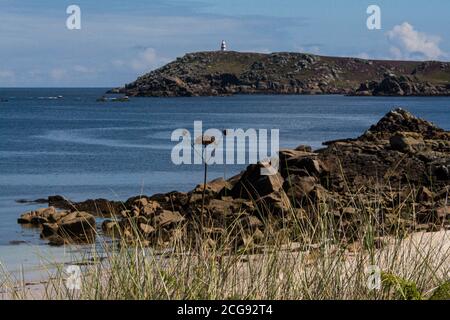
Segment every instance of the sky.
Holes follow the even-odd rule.
[[[153,0],[149,1],[89,0],[0,0],[0,87],[116,87],[132,81],[137,77],[189,52],[217,50],[222,40],[226,40],[229,50],[259,52],[293,51],[335,56],[347,56],[378,59],[423,60],[437,60],[450,61],[450,1],[446,0],[370,0]],[[66,11],[69,5],[78,5],[81,11],[81,30],[69,30],[65,24],[70,15]],[[371,5],[377,5],[381,11],[381,29],[369,30],[366,23],[369,16],[366,9]]]

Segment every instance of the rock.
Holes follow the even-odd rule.
[[[260,198],[256,200],[256,204],[258,208],[258,213],[263,216],[280,216],[289,214],[292,210],[292,206],[287,196],[283,190],[279,190],[281,191],[274,192],[270,194]]]
[[[51,236],[47,239],[50,246],[62,246],[66,244],[67,244],[71,243],[62,237],[58,235],[54,235],[52,236]]]
[[[26,244],[26,241],[18,240],[11,240],[10,242],[9,240],[9,245],[17,245]]]
[[[283,187],[289,199],[296,202],[299,206],[303,205],[309,196],[312,191],[313,191],[315,186],[318,181],[315,177],[302,177],[294,175],[290,175],[285,181]]]
[[[450,166],[441,165],[436,167],[433,173],[436,178],[441,181],[443,181],[450,180]]]
[[[174,212],[166,210],[165,210],[159,214],[155,217],[154,218],[154,225],[158,228],[164,228],[171,227],[180,223],[184,221],[185,219],[183,218],[179,212]]]
[[[443,129],[439,128],[430,122],[416,117],[405,109],[401,108],[396,108],[388,113],[375,125],[371,126],[369,130],[364,133],[358,140],[373,140],[374,135],[378,141],[383,139],[388,140],[392,135],[400,132],[413,133],[419,134],[426,139],[432,138],[443,132]]]
[[[69,209],[70,207],[70,202],[64,198],[65,197],[58,195],[54,195],[56,196],[49,196],[48,199],[48,205],[51,206],[62,209]]]
[[[297,151],[309,153],[312,153],[312,147],[310,146],[304,145],[300,145],[298,146],[293,150]]]
[[[400,133],[393,135],[390,139],[390,145],[392,149],[397,151],[404,152],[411,152],[418,151],[425,148],[425,144],[423,140],[420,136],[420,134],[414,133],[408,133],[402,132],[404,133]]]
[[[263,244],[265,242],[266,238],[264,234],[261,230],[257,229],[256,229],[254,233],[252,235],[253,243],[258,244]]]
[[[352,94],[357,95],[391,96],[419,96],[442,95],[449,95],[448,88],[438,83],[433,84],[419,80],[417,77],[412,77],[408,75],[400,75],[400,76],[390,73],[386,73],[380,82],[373,81],[369,83],[362,83],[359,88]]]
[[[48,217],[48,221],[51,223],[56,223],[69,214],[69,212],[67,211],[57,211],[55,210],[54,212],[50,213]]]
[[[105,220],[102,224],[101,228],[104,233],[109,236],[116,237],[120,236],[121,232],[121,228],[119,222],[115,221],[107,220]]]
[[[16,203],[25,204],[41,204],[48,203],[48,199],[39,198],[41,199],[29,200],[25,199],[21,199],[15,200]]]
[[[148,198],[142,198],[134,201],[133,206],[131,212],[130,210],[123,212],[122,210],[121,215],[123,216],[127,216],[136,217],[141,215],[149,217],[155,215],[163,210],[161,205],[156,201],[147,199]]]
[[[60,246],[66,244],[88,243],[92,243],[95,239],[96,234],[95,219],[92,215],[86,212],[74,212],[67,214],[55,223],[46,223],[42,224],[41,238],[48,240],[50,245],[55,246]]]
[[[436,210],[436,220],[441,221],[449,221],[450,219],[450,206],[443,206],[437,209]]]
[[[215,196],[219,194],[224,189],[228,189],[229,191],[231,184],[227,181],[222,178],[219,178],[209,182],[206,184],[205,193],[209,196]],[[192,191],[195,193],[199,193],[199,194],[203,193],[204,185],[200,184]]]
[[[261,170],[268,167],[268,165],[260,163],[258,164],[248,166],[246,171],[243,174],[239,181],[233,188],[230,193],[234,198],[253,199],[257,199],[265,196],[282,189],[283,179],[279,173],[272,175],[262,175]]]
[[[87,212],[93,215],[100,217],[109,217],[117,215],[121,210],[123,206],[122,203],[118,202],[111,201],[104,199],[90,199],[83,202],[75,203],[73,205],[74,210]]]
[[[153,226],[147,224],[141,223],[139,225],[139,229],[146,237],[154,232],[155,232],[155,228],[153,228]]]
[[[212,247],[231,244],[223,236],[231,236],[234,250],[243,244],[253,250],[262,241],[273,237],[283,241],[303,241],[298,228],[305,232],[318,232],[323,212],[336,228],[333,237],[342,242],[362,241],[364,223],[369,216],[377,222],[373,225],[374,233],[382,236],[397,235],[404,236],[411,232],[423,231],[430,232],[450,227],[450,215],[447,200],[449,194],[450,134],[429,122],[418,118],[403,109],[395,109],[387,114],[375,125],[358,138],[326,142],[324,148],[314,152],[307,146],[300,146],[295,149],[284,149],[280,151],[280,172],[269,176],[261,173],[270,166],[266,162],[248,166],[245,171],[227,180],[217,179],[207,183],[203,212],[202,207],[203,186],[199,185],[189,193],[174,192],[129,198],[125,203],[118,204],[104,200],[102,212],[109,206],[121,214],[115,216],[116,222],[108,220],[102,223],[102,229],[105,234],[118,234],[128,243],[147,242],[152,245],[167,246],[186,235],[191,239],[195,239],[198,230],[195,226],[200,222],[205,233],[205,247]],[[54,208],[45,208],[25,213],[19,218],[19,222],[42,227],[42,237],[47,238],[52,245],[68,243],[89,243],[95,236],[95,219],[90,213],[74,210],[75,205],[97,208],[95,199],[71,205],[71,209],[59,212]],[[284,84],[268,81],[266,85],[274,87]],[[64,199],[57,198],[52,202],[64,202]],[[310,88],[312,84],[305,84],[305,88]],[[401,87],[405,93],[410,89]]]
[[[216,217],[218,216],[222,216],[224,217],[232,215],[235,213],[235,208],[233,204],[233,199],[226,201],[217,199],[213,199],[207,204],[205,208],[209,212],[210,216]]]
[[[125,94],[131,96],[183,97],[240,94],[313,94],[398,95],[449,95],[448,84],[442,83],[442,77],[449,77],[449,63],[444,63],[445,69],[437,65],[423,69],[423,62],[408,62],[396,61],[395,66],[395,73],[383,71],[394,69],[391,61],[373,61],[332,57],[324,58],[317,56],[289,52],[270,54],[235,52],[229,51],[225,53],[219,52],[199,52],[187,54],[164,66],[142,76],[122,88],[113,89],[109,92]],[[429,81],[421,81],[424,75]]]
[[[282,176],[286,178],[290,175],[307,176],[312,176],[319,177],[324,174],[329,170],[322,161],[318,158],[318,154],[303,151],[293,150],[289,150],[285,149],[280,152],[280,162],[281,172]]]
[[[79,213],[77,212],[71,212],[69,213],[62,218],[59,222],[60,224],[66,222],[71,221],[75,219],[79,216]],[[83,215],[85,214],[83,211]]]
[[[50,237],[56,235],[59,227],[57,223],[44,223],[42,226],[41,235],[40,235],[42,239],[45,239]]]
[[[241,217],[240,221],[243,227],[243,228],[253,230],[255,230],[264,226],[260,219],[254,216],[246,216],[242,218]]]
[[[134,201],[134,205],[138,207],[139,208],[143,208],[149,204],[149,202],[147,198],[142,198],[138,199]]]
[[[21,224],[31,224],[31,220],[33,217],[32,213],[30,212],[29,212],[21,215],[18,219],[18,223]]]
[[[420,187],[416,197],[416,202],[429,202],[433,201],[434,196],[432,192],[426,187],[422,186],[423,187]]]
[[[50,216],[56,213],[56,209],[53,207],[48,207],[50,208],[45,208],[39,209],[22,214],[18,220],[19,225],[20,224],[30,224],[38,226],[49,221]]]
[[[450,197],[450,186],[446,186],[443,188],[434,195],[434,199],[439,200],[444,199],[448,199],[446,198]]]
[[[77,213],[72,213],[66,216],[59,221],[58,226],[57,235],[62,238],[67,242],[72,243],[88,243],[92,242],[95,238],[96,232],[95,228],[96,224],[94,216],[86,212],[75,212]]]
[[[49,222],[47,217],[36,215],[31,218],[31,224],[34,225],[38,226],[43,224]]]

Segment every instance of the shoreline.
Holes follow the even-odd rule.
[[[51,245],[62,245],[68,242],[91,242],[97,231],[94,216],[112,219],[103,221],[101,228],[104,234],[125,232],[128,241],[134,241],[132,231],[134,222],[149,244],[160,245],[171,240],[173,230],[180,225],[202,224],[201,228],[224,229],[231,218],[238,217],[248,230],[238,237],[245,243],[248,236],[247,232],[259,234],[270,224],[284,223],[290,219],[314,219],[314,206],[322,202],[343,203],[333,209],[334,220],[344,229],[343,239],[350,242],[353,236],[347,232],[357,231],[363,212],[373,210],[370,197],[373,192],[382,191],[380,201],[388,202],[409,192],[411,198],[405,197],[404,201],[420,212],[411,217],[404,218],[411,213],[404,213],[401,224],[394,220],[389,223],[391,205],[382,208],[386,226],[379,230],[385,234],[385,228],[438,231],[437,227],[450,228],[450,207],[445,202],[446,190],[445,184],[450,178],[446,161],[450,162],[450,133],[401,109],[396,109],[389,113],[358,138],[324,142],[325,148],[313,152],[310,146],[300,146],[295,149],[280,150],[280,172],[271,176],[261,176],[259,170],[266,165],[262,163],[248,166],[246,170],[227,180],[221,178],[211,181],[205,185],[201,184],[191,191],[186,193],[176,191],[165,194],[132,197],[124,202],[100,199],[74,203],[60,196],[48,197],[49,207],[23,214],[19,219],[19,224],[30,224],[41,228],[41,238],[49,239]],[[381,172],[388,183],[401,183],[407,176],[410,186],[406,184],[397,190],[394,196],[388,194],[383,183],[366,182],[379,178]],[[352,192],[361,199],[361,209],[345,203],[352,200]],[[429,169],[434,176],[432,186],[427,177]],[[211,219],[212,226],[203,226],[204,219]],[[434,158],[430,161],[423,153],[428,151]],[[370,169],[365,164],[368,160],[372,164]],[[93,230],[91,235],[86,234],[86,230]],[[285,214],[293,216],[285,220]]]
[[[30,222],[40,229],[44,239],[64,250],[76,243],[90,243],[92,235],[100,240],[111,238],[119,242],[110,250],[134,250],[138,248],[148,252],[169,252],[161,256],[174,263],[181,263],[179,256],[171,253],[170,248],[177,248],[181,242],[180,252],[213,255],[218,251],[221,257],[240,257],[239,269],[251,261],[265,263],[274,249],[289,263],[291,254],[305,255],[305,263],[314,265],[317,252],[323,252],[321,259],[329,260],[337,251],[344,258],[343,273],[355,255],[361,257],[390,248],[392,242],[402,255],[419,263],[420,257],[413,258],[411,250],[402,248],[403,240],[422,236],[427,239],[442,235],[447,238],[440,245],[447,246],[450,227],[450,207],[446,201],[449,177],[445,169],[450,165],[450,133],[399,108],[390,112],[358,138],[338,140],[323,143],[327,147],[314,151],[308,146],[280,150],[280,171],[272,176],[261,176],[258,171],[265,163],[255,164],[228,180],[216,179],[185,193],[179,192],[133,197],[123,202],[100,199],[73,203],[62,197],[56,196],[49,197],[49,207],[23,214],[21,222]],[[27,287],[39,295],[46,283],[32,283]],[[317,228],[330,236],[316,239]],[[373,179],[381,176],[392,185],[385,185]],[[433,288],[429,282],[423,294],[428,297]],[[435,245],[423,246],[424,252],[434,252]],[[205,210],[201,209],[202,194],[206,194]],[[439,257],[448,260],[446,248]],[[432,183],[426,178],[429,171],[433,175]],[[102,226],[95,223],[101,216]],[[401,188],[395,190],[392,186],[401,184]],[[286,253],[279,248],[289,248]],[[402,183],[407,175],[408,183]],[[395,263],[394,257],[387,257]]]

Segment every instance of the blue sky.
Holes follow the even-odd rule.
[[[139,1],[97,0],[0,0],[0,87],[84,87],[88,86],[115,87],[134,80],[137,76],[156,68],[187,52],[217,49],[222,39],[227,40],[230,50],[267,52],[284,51],[308,52],[324,55],[347,56],[384,59],[450,60],[450,0],[409,1],[405,0],[308,0],[161,0]],[[67,30],[66,25],[66,9],[71,3],[81,7],[81,30]],[[367,15],[366,10],[371,3],[381,7],[382,30],[368,30],[366,26]]]

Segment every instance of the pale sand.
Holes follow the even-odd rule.
[[[431,233],[415,233],[402,240],[398,240],[391,238],[386,238],[383,246],[374,253],[373,264],[379,267],[383,271],[400,273],[404,275],[414,273],[412,261],[426,261],[434,273],[429,276],[437,275],[442,278],[450,280],[450,230]],[[313,248],[305,252],[299,250],[300,246],[295,244],[288,247],[276,249],[280,259],[286,266],[292,262],[285,274],[298,279],[314,273],[311,269],[315,267],[317,249]],[[46,292],[47,281],[36,281],[38,282],[27,283],[23,286],[19,284],[12,288],[5,288],[4,283],[0,283],[0,299],[14,299],[18,298],[12,293],[12,289],[18,291],[20,296],[28,300],[45,299],[54,295],[50,292]],[[345,263],[340,264],[339,271],[341,277],[347,273],[350,278],[355,270],[362,262],[365,266],[371,265],[370,255],[357,246],[352,246],[345,252]],[[236,263],[240,279],[239,286],[245,286],[250,285],[249,269],[249,265],[264,265],[266,259],[270,259],[270,255],[257,254],[251,255]],[[337,261],[333,253],[334,249],[329,247],[330,266]],[[278,273],[279,277],[283,278],[283,273]],[[265,272],[263,267],[260,272]],[[433,290],[431,285],[429,292]]]

